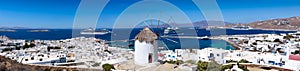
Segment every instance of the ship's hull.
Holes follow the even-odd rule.
[[[88,35],[104,35],[109,33],[107,32],[81,32],[81,34]]]
[[[251,28],[247,29],[235,28],[230,28],[233,30],[253,30]]]
[[[251,30],[255,28],[247,27],[233,27],[230,29],[235,30]]]

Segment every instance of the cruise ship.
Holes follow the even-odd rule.
[[[110,31],[106,29],[100,30],[94,30],[93,28],[90,28],[86,29],[80,32],[80,34],[87,35],[104,35],[110,33]]]
[[[232,27],[231,29],[236,30],[250,30],[255,29],[249,26],[234,26],[236,27]]]

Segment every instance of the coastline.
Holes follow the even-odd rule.
[[[284,29],[261,29],[261,30],[274,31],[295,31],[295,32],[300,30],[296,30]]]
[[[223,37],[219,36],[213,36],[215,37],[210,37],[210,39],[219,40],[223,40],[230,44],[231,46],[235,48],[235,50],[240,50],[241,49],[240,46],[239,46],[233,42]]]

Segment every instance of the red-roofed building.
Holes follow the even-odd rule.
[[[300,55],[289,55],[289,60],[293,60],[300,61]]]

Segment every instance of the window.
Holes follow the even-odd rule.
[[[34,60],[34,57],[31,57],[31,60]]]
[[[28,59],[25,59],[25,61],[28,61]]]
[[[39,59],[39,61],[42,61],[44,59]]]

